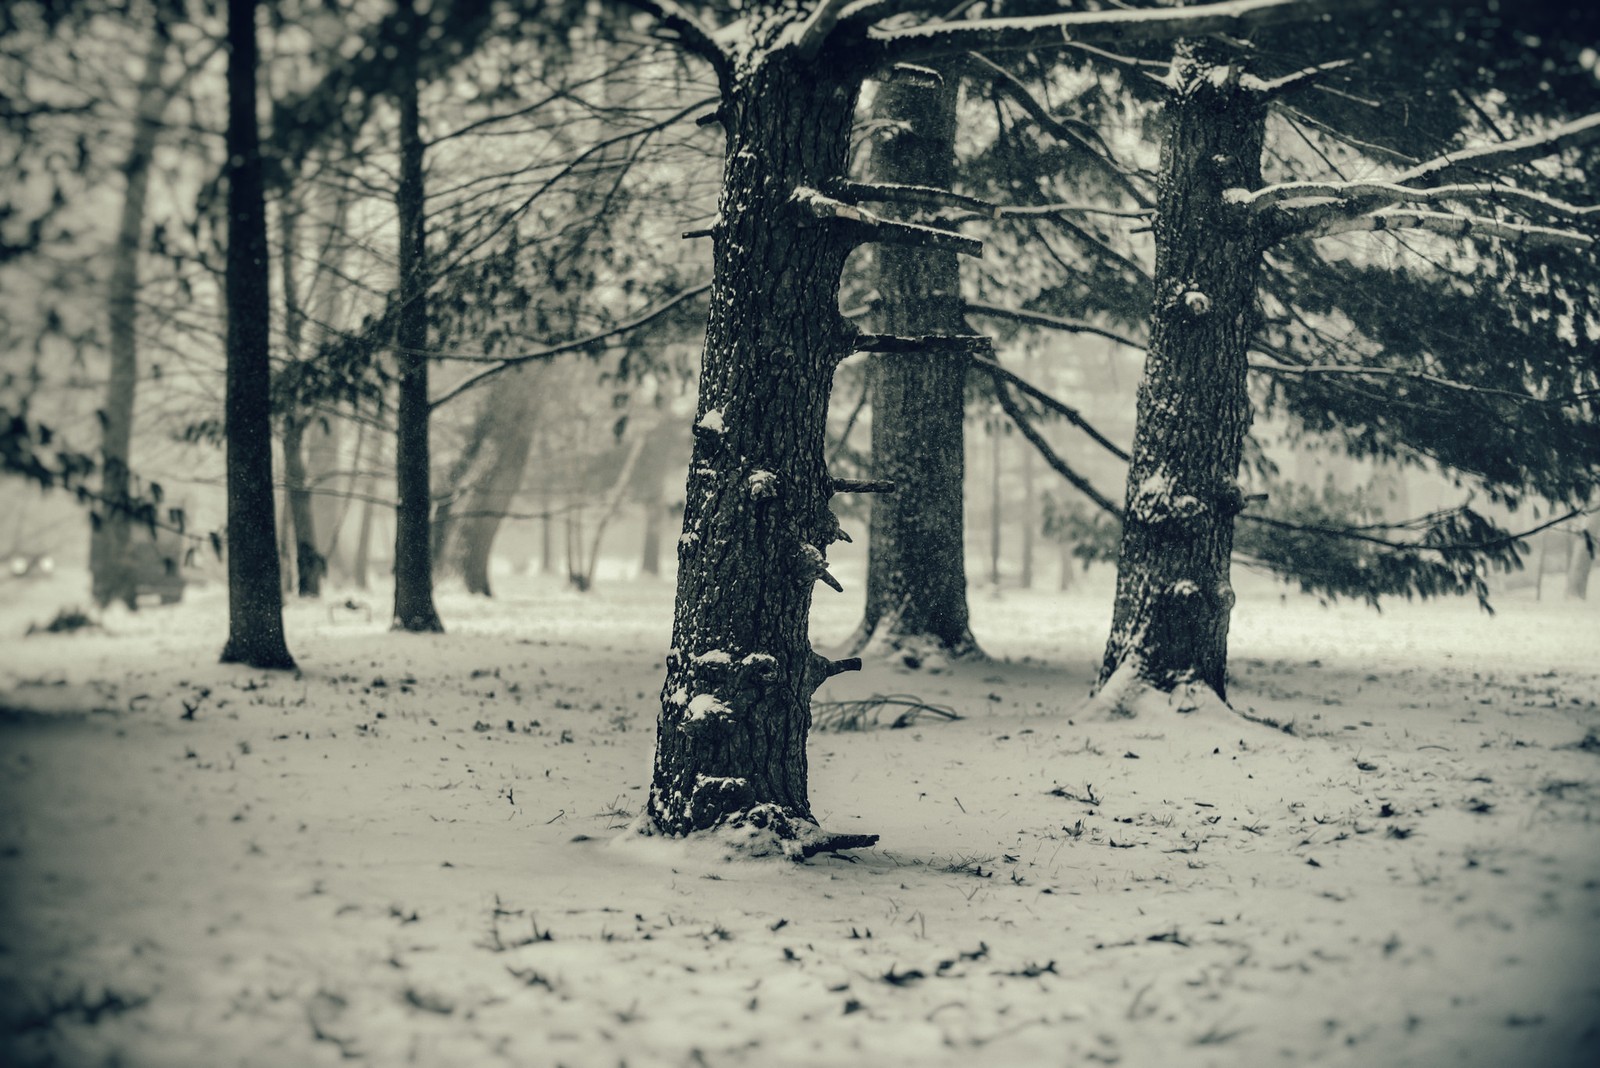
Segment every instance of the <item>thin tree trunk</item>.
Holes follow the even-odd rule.
[[[372,535],[374,504],[372,498],[376,490],[373,479],[369,477],[363,483],[363,497],[355,550],[352,565],[352,580],[357,589],[364,590],[369,589],[370,549]]]
[[[761,63],[729,75],[721,113],[727,136],[723,190],[713,240],[714,275],[679,558],[673,633],[661,699],[653,777],[646,813],[650,826],[669,835],[722,827],[753,849],[780,848],[792,855],[871,844],[875,835],[827,836],[815,826],[808,799],[806,742],[812,692],[838,667],[811,651],[807,632],[813,585],[826,574],[825,548],[840,535],[828,502],[834,487],[824,464],[826,409],[835,367],[854,348],[856,329],[838,313],[839,274],[854,243],[849,232],[812,212],[805,189],[819,190],[844,173],[859,74],[832,63],[802,61],[792,49],[768,54]],[[781,23],[764,20],[762,35],[784,32]]]
[[[879,655],[902,653],[919,660],[930,652],[954,658],[978,651],[969,626],[964,555],[963,481],[965,472],[963,434],[967,358],[961,353],[920,352],[875,354],[868,372],[873,478],[895,482],[896,493],[874,499],[870,516],[866,602],[862,622],[852,643],[853,651]],[[950,188],[954,175],[957,81],[952,73],[938,88],[895,81],[878,87],[873,116],[888,130],[872,148],[869,169],[871,182]],[[962,315],[956,252],[885,246],[875,249],[876,284],[880,297],[880,331],[903,336],[968,334]]]
[[[298,419],[287,419],[284,426],[283,443],[286,487],[290,524],[294,532],[294,564],[299,597],[318,598],[321,593],[321,583],[327,564],[316,545],[312,497],[308,483],[303,454],[306,425]]]
[[[460,549],[455,552],[445,545],[440,556],[459,566],[469,592],[491,597],[489,566],[493,543],[521,485],[532,450],[539,387],[544,368],[523,366],[508,373],[484,403],[473,432],[482,443],[473,450],[472,462],[461,473],[460,479],[467,485],[460,516],[452,520],[453,538]]]
[[[228,28],[228,239],[225,283],[228,313],[225,415],[229,600],[229,635],[220,659],[226,663],[242,663],[257,668],[294,668],[284,637],[275,532],[269,397],[270,379],[268,325],[270,317],[266,213],[257,117],[256,71],[257,51],[254,0],[230,0]]]
[[[990,584],[998,592],[1001,581],[1000,565],[1003,506],[1002,492],[1001,437],[1002,426],[997,415],[990,425],[990,458],[991,462],[990,481]]]
[[[647,434],[639,434],[630,446],[618,475],[603,504],[592,539],[587,561],[583,567],[583,580],[580,588],[586,591],[592,589],[604,532],[620,506],[638,460],[648,440]]]
[[[1234,519],[1244,504],[1237,478],[1251,411],[1246,385],[1246,354],[1254,323],[1260,243],[1223,191],[1259,188],[1265,105],[1239,83],[1239,68],[1214,66],[1199,54],[1200,45],[1180,43],[1166,115],[1156,224],[1156,295],[1130,467],[1112,629],[1101,673],[1103,699],[1128,707],[1142,690],[1185,691],[1185,701],[1203,701],[1207,691],[1225,700],[1227,632],[1234,594],[1228,577]]]
[[[139,85],[133,141],[123,167],[124,191],[108,296],[108,346],[110,370],[102,416],[101,471],[102,506],[96,511],[90,546],[90,564],[93,600],[101,607],[120,600],[131,609],[137,608],[137,573],[129,559],[131,518],[129,512],[131,443],[137,387],[137,299],[140,282],[139,274],[150,167],[166,99],[160,80],[169,41],[165,25],[158,25],[152,32]]]
[[[400,233],[398,264],[400,285],[396,335],[399,398],[396,416],[396,508],[394,628],[415,632],[443,632],[434,603],[432,581],[428,368],[425,352],[428,332],[423,145],[420,132],[417,69],[423,20],[418,18],[410,0],[402,0],[402,8],[411,23],[399,42],[397,94],[400,117],[400,176],[396,199]]]
[[[1578,532],[1571,548],[1564,590],[1566,599],[1586,600],[1588,584],[1596,555],[1596,550],[1600,543],[1600,513],[1590,518],[1586,531]]]

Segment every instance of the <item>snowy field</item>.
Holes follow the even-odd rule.
[[[830,682],[820,699],[907,693],[965,718],[812,737],[812,800],[825,827],[881,834],[879,848],[805,863],[724,859],[708,847],[626,835],[646,786],[672,594],[669,584],[608,582],[581,596],[548,581],[503,579],[493,603],[443,590],[444,638],[387,633],[385,594],[359,595],[372,611],[294,602],[286,619],[301,675],[275,675],[216,665],[226,626],[223,590],[200,589],[179,607],[108,615],[104,631],[19,638],[85,587],[80,574],[0,593],[0,929],[0,1063],[80,1066],[371,1065],[1595,1065],[1600,1049],[1600,606],[1508,596],[1492,618],[1466,603],[1333,608],[1246,582],[1234,623],[1234,703],[1293,732],[1214,713],[1091,723],[1079,713],[1110,614],[1107,571],[1066,592],[973,593],[974,630],[995,659],[935,673],[880,666]],[[838,643],[852,630],[860,601],[818,588],[817,644]]]

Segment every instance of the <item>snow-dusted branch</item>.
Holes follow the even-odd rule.
[[[732,79],[734,62],[733,57],[716,41],[713,31],[704,25],[688,10],[675,0],[622,0],[625,4],[653,16],[662,28],[675,35],[686,50],[712,64],[726,97]]]
[[[651,310],[609,328],[566,342],[551,345],[531,353],[508,357],[455,385],[429,403],[430,410],[434,410],[490,379],[514,367],[533,362],[545,361],[560,355],[606,341],[653,323],[680,305],[709,291],[712,283],[707,282],[684,290]]]
[[[1063,461],[1037,431],[1011,396],[1007,385],[1000,381],[995,382],[995,394],[1002,409],[1025,438],[1032,444],[1049,466],[1103,510],[1114,516],[1120,521],[1123,517],[1123,510],[1094,488],[1092,484]]]
[[[965,310],[971,314],[1005,319],[1067,332],[1095,334],[1143,352],[1145,346],[1124,335],[1084,320],[1072,319],[1025,310],[1008,308],[977,301],[966,301]]]
[[[1001,210],[983,199],[932,186],[886,183],[866,183],[851,181],[840,181],[829,187],[837,198],[852,204],[867,202],[890,203],[902,206],[964,208],[975,213],[979,217],[998,218]]]
[[[1122,461],[1127,462],[1131,458],[1127,452],[1102,434],[1084,419],[1081,413],[1055,398],[993,360],[974,355],[971,359],[972,364],[993,377],[1012,385],[1087,434],[1093,440]]]
[[[1118,9],[1026,17],[939,21],[916,27],[871,32],[890,60],[924,59],[970,51],[1034,50],[1097,40],[1154,40],[1219,34],[1244,35],[1254,29],[1279,24],[1308,21],[1326,14],[1352,11],[1377,5],[1382,0],[1230,0],[1178,8]]]
[[[1342,59],[1309,67],[1275,79],[1266,80],[1247,74],[1240,78],[1240,87],[1265,100],[1275,100],[1313,86],[1323,75],[1350,65],[1351,61]]]
[[[1301,236],[1318,237],[1350,232],[1376,232],[1406,230],[1421,230],[1458,238],[1470,236],[1498,238],[1524,247],[1548,247],[1589,248],[1595,244],[1594,238],[1573,231],[1541,226],[1514,223],[1483,217],[1405,210],[1385,210],[1351,218],[1330,218],[1300,231]]]
[[[1425,203],[1487,201],[1528,213],[1535,212],[1575,220],[1600,217],[1600,206],[1577,206],[1536,191],[1497,185],[1446,185],[1416,188],[1391,182],[1365,181],[1341,182],[1292,182],[1269,186],[1253,192],[1233,190],[1229,199],[1256,212],[1284,202],[1307,200],[1337,202],[1312,205],[1295,212],[1310,222],[1318,215],[1324,218],[1346,213],[1366,210],[1378,204]]]
[[[800,187],[793,193],[793,200],[816,219],[845,225],[853,230],[858,240],[952,251],[976,257],[982,257],[983,242],[954,232],[917,224],[888,220],[866,209],[825,195],[808,187]]]
[[[1396,184],[1439,184],[1448,176],[1463,170],[1484,173],[1500,172],[1513,165],[1547,157],[1570,147],[1600,139],[1600,112],[1552,128],[1541,133],[1491,145],[1448,153],[1417,165],[1393,178]]]

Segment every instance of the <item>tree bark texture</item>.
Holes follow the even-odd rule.
[[[400,234],[398,260],[399,286],[396,332],[396,359],[399,375],[396,421],[396,520],[393,629],[417,632],[443,632],[434,603],[432,580],[428,365],[425,353],[428,334],[425,199],[417,78],[421,20],[412,15],[410,28],[399,44],[400,75],[397,82],[400,148],[400,174],[396,198]]]
[[[229,601],[229,635],[221,657],[224,663],[241,663],[258,668],[294,668],[282,627],[282,599],[275,534],[269,394],[270,382],[268,323],[270,318],[266,214],[257,115],[256,73],[257,51],[254,0],[230,0],[228,11],[228,237],[225,286],[228,311],[225,416]]]
[[[658,832],[676,835],[713,828],[743,828],[751,839],[817,840],[806,787],[810,696],[829,670],[806,636],[813,584],[825,573],[825,549],[839,534],[828,502],[832,489],[823,454],[826,411],[834,368],[854,348],[855,328],[839,314],[836,287],[852,243],[847,232],[808,211],[797,189],[820,189],[844,174],[858,78],[836,64],[806,62],[790,48],[769,52],[728,79],[721,114],[728,141],[718,224],[714,228],[714,278],[679,556],[672,645],[667,656],[648,818]],[[868,835],[843,845],[871,844]]]
[[[1124,681],[1166,692],[1195,683],[1225,699],[1226,641],[1234,595],[1228,578],[1234,519],[1243,506],[1237,478],[1251,411],[1246,385],[1246,355],[1255,320],[1255,295],[1262,248],[1242,213],[1224,199],[1224,189],[1259,187],[1265,106],[1239,83],[1239,69],[1212,65],[1191,44],[1179,44],[1174,71],[1178,83],[1167,103],[1156,224],[1156,295],[1129,473],[1113,623],[1101,674],[1102,685],[1122,673]]]
[[[978,650],[970,630],[964,552],[963,482],[964,478],[963,415],[967,357],[959,352],[876,353],[868,370],[873,478],[895,482],[896,493],[875,497],[871,506],[865,612],[852,649],[869,655],[962,656]],[[957,79],[950,74],[938,87],[893,81],[878,87],[873,116],[886,130],[870,151],[869,182],[950,188],[954,177]],[[970,334],[962,317],[958,255],[951,251],[886,245],[874,249],[877,288],[880,296],[878,331],[901,336]]]
[[[132,522],[129,514],[131,445],[137,385],[137,298],[149,175],[165,98],[161,78],[168,42],[165,26],[158,26],[152,35],[138,89],[137,110],[133,140],[123,167],[124,190],[108,296],[108,336],[109,374],[102,416],[101,483],[102,504],[91,532],[90,553],[91,588],[94,601],[102,607],[119,600],[132,609],[137,607],[137,574],[128,557]]]

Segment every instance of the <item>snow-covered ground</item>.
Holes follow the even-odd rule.
[[[217,666],[226,623],[223,590],[198,590],[180,607],[108,615],[104,631],[19,638],[83,586],[81,574],[10,590],[0,620],[0,1063],[125,1066],[615,1064],[1595,1065],[1600,1052],[1600,606],[1507,599],[1493,618],[1464,603],[1332,608],[1245,582],[1234,628],[1234,704],[1294,732],[1213,713],[1092,723],[1080,714],[1111,602],[1103,571],[1069,592],[974,592],[975,631],[995,659],[933,674],[879,666],[831,681],[821,699],[904,693],[957,710],[962,721],[813,736],[812,799],[825,827],[881,834],[880,848],[805,863],[724,859],[708,847],[623,834],[643,799],[672,598],[669,584],[605,582],[585,596],[543,580],[502,578],[494,602],[442,592],[446,637],[388,634],[384,594],[288,606],[298,676]],[[840,642],[852,630],[860,602],[819,589],[817,643]]]

